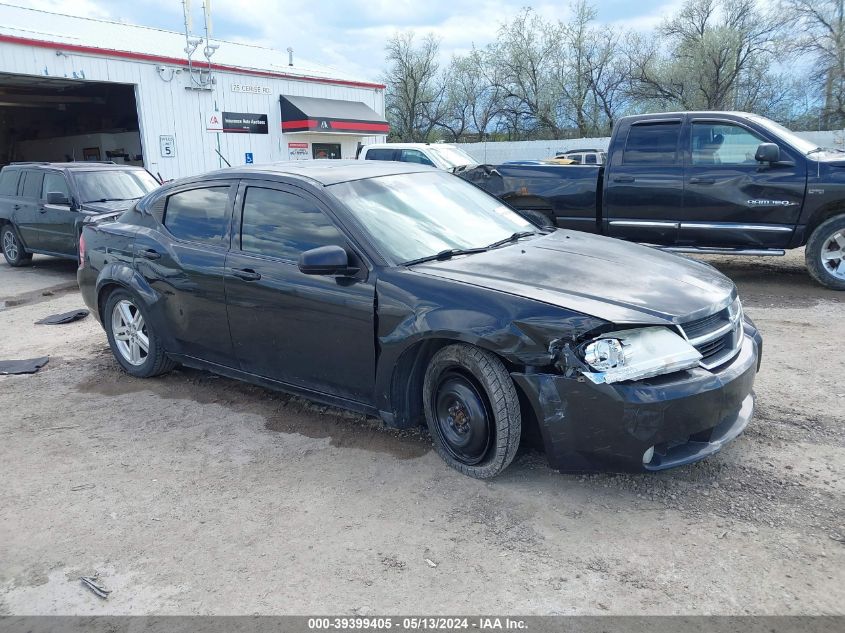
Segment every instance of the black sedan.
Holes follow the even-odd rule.
[[[118,364],[131,375],[145,378],[166,372],[179,363],[302,395],[311,399],[377,416],[395,428],[427,423],[437,452],[454,468],[479,479],[496,476],[514,459],[524,427],[538,426],[551,464],[563,470],[659,470],[698,460],[718,450],[742,431],[752,416],[754,381],[763,344],[754,325],[744,315],[734,284],[710,266],[645,247],[584,233],[540,228],[478,188],[454,176],[424,166],[370,161],[318,161],[228,169],[166,185],[148,196],[114,222],[84,228],[78,279],[85,301],[102,323]]]

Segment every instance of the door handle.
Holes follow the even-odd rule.
[[[160,253],[152,249],[147,249],[139,252],[138,254],[143,257],[150,260],[156,260],[162,257]]]
[[[635,181],[635,178],[631,176],[615,176],[613,179],[614,182],[623,183],[631,183]]]
[[[19,204],[14,204],[13,207],[14,210],[19,210],[21,207],[21,205]]]
[[[251,269],[232,269],[232,275],[245,281],[256,281],[261,279],[261,274]]]
[[[713,178],[692,177],[689,181],[692,184],[715,184],[715,179]]]
[[[45,213],[47,210],[45,206],[44,205],[40,205],[39,208],[39,212],[41,213]]]

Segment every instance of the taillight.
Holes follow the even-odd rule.
[[[80,234],[79,243],[79,267],[80,269],[84,267],[85,259],[85,242],[84,235]]]

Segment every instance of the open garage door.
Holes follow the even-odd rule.
[[[139,130],[137,105],[134,85],[0,73],[0,166],[16,161],[56,161],[111,160],[115,162],[143,166],[143,154]]]

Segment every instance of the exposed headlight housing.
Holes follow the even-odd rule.
[[[638,380],[691,368],[699,365],[702,355],[680,335],[665,327],[647,327],[607,333],[583,346],[583,361],[594,371],[582,371],[583,375],[594,383],[612,383],[630,380]]]

